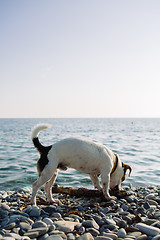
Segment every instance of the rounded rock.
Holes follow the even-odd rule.
[[[111,233],[103,232],[103,236],[104,236],[108,238],[112,238],[110,239],[116,240],[117,239],[117,235],[113,233]]]
[[[96,222],[95,220],[85,220],[87,221],[83,221],[82,224],[85,228],[94,228],[98,230],[99,230],[99,226]]]
[[[49,218],[48,219],[47,217],[43,219],[43,222],[50,226],[53,225],[53,221]]]
[[[73,233],[68,233],[67,236],[67,240],[75,240],[76,237],[75,236]]]
[[[100,234],[98,230],[94,228],[86,228],[86,232],[87,232],[91,233],[93,237],[95,237],[99,235]]]
[[[26,231],[30,230],[31,229],[31,225],[25,222],[20,222],[19,227],[20,225],[20,228]]]
[[[135,239],[137,240],[146,240],[147,239],[147,235],[145,234],[144,234],[140,235],[140,236]],[[151,239],[153,240],[153,238]]]
[[[95,237],[94,240],[111,240],[113,239],[108,237],[102,236],[97,236],[99,237]]]
[[[76,240],[94,240],[93,236],[89,233],[86,233],[82,235],[77,238]]]
[[[43,227],[47,228],[47,224],[46,223],[39,220],[40,221],[36,221],[33,225],[32,223],[32,229],[36,228],[40,228]]]
[[[152,240],[160,240],[160,235],[156,235],[158,236],[153,237]]]
[[[139,228],[139,229],[141,232],[150,236],[155,236],[160,234],[160,229],[156,227],[150,226],[143,223],[139,223],[135,225],[137,226],[135,227]]]
[[[17,223],[14,222],[10,223],[7,225],[5,227],[6,230],[10,230],[14,228],[16,225],[16,224]]]
[[[41,211],[38,207],[34,206],[33,206],[31,211],[29,212],[29,216],[32,217],[39,217],[41,213]]]
[[[119,238],[125,238],[126,237],[126,233],[125,229],[122,228],[118,230],[117,235]]]

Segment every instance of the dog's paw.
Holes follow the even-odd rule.
[[[55,203],[59,204],[60,202],[60,200],[56,199],[52,199],[51,201],[50,199],[50,204],[54,204]]]
[[[110,200],[117,200],[117,197],[116,196],[112,196],[111,195]]]
[[[117,200],[117,197],[113,196],[105,196],[106,200],[110,201],[113,200]]]

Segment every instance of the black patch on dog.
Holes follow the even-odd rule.
[[[35,138],[31,141],[33,141],[35,147],[36,147],[40,154],[40,158],[37,163],[37,169],[39,173],[39,177],[41,174],[41,173],[45,167],[48,163],[49,162],[48,157],[47,158],[48,153],[52,147],[52,145],[50,146],[44,147],[46,146],[44,146],[40,143],[38,138]]]

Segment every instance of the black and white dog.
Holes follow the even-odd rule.
[[[110,196],[109,191],[110,188],[113,189],[117,186],[119,190],[121,186],[121,182],[125,180],[125,174],[127,170],[132,171],[131,167],[121,162],[118,155],[113,153],[112,151],[105,146],[91,141],[74,138],[68,138],[60,141],[50,146],[45,147],[39,142],[38,135],[41,130],[46,129],[51,126],[47,124],[39,124],[33,128],[32,133],[32,140],[34,145],[40,153],[40,158],[37,163],[37,169],[39,174],[39,178],[33,183],[33,189],[32,193],[31,204],[36,205],[36,194],[39,188],[44,184],[46,184],[44,188],[49,202],[52,203],[58,202],[58,200],[52,198],[51,188],[54,183],[58,173],[58,169],[63,170],[67,170],[68,167],[73,168],[83,173],[89,174],[95,188],[96,188],[100,191],[103,190],[104,197],[108,200],[114,198]],[[102,190],[99,183],[98,176],[101,175],[102,185]]]

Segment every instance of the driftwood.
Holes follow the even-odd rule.
[[[75,188],[67,187],[53,186],[52,191],[52,193],[66,194],[71,196],[82,197],[94,198],[98,197],[102,199],[103,200],[107,200],[104,197],[102,192],[97,190],[93,190],[84,188],[73,189]],[[123,198],[126,196],[130,195],[127,191],[123,190],[114,190],[110,191],[111,196],[116,196],[118,199]]]

